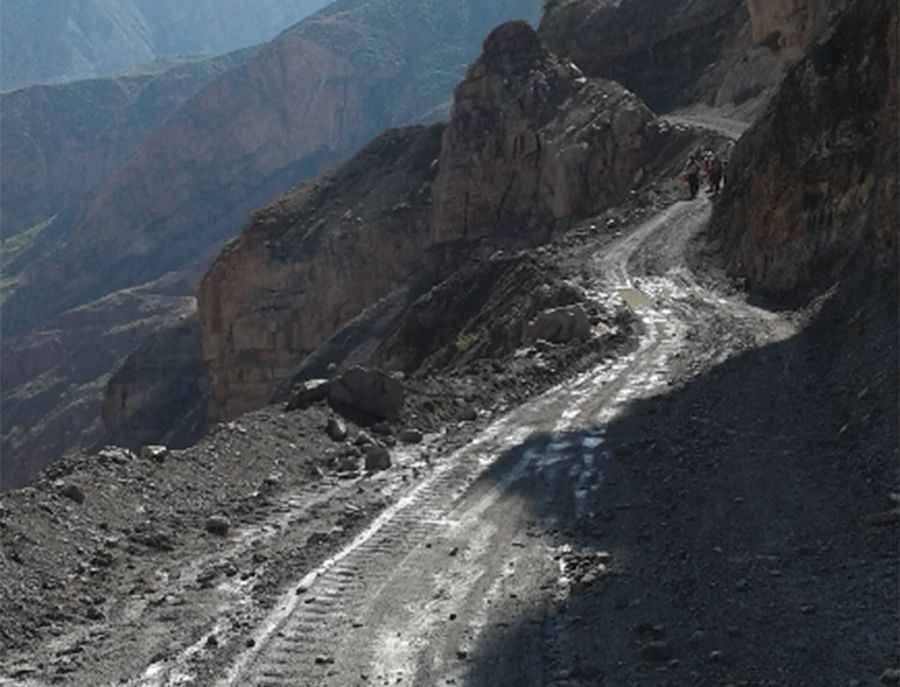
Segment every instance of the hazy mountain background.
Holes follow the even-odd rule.
[[[192,317],[194,286],[223,245],[246,225],[251,213],[297,184],[344,161],[385,128],[444,117],[455,88],[490,30],[508,19],[538,20],[541,0],[338,0],[258,46],[207,60],[189,60],[167,70],[22,89],[0,94],[0,130],[3,138],[0,312],[3,327],[2,418],[0,486],[21,484],[68,450],[96,442],[104,435],[99,413],[110,374],[151,334]],[[203,8],[249,7],[249,3],[210,0],[189,5],[197,17]],[[170,6],[172,23],[182,4],[161,2],[158,11]]]
[[[162,58],[202,54],[218,54],[264,42],[326,4],[328,0],[0,0],[0,89],[7,90],[37,83],[47,83],[117,74]]]

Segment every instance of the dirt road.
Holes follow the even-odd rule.
[[[689,640],[710,666],[701,671],[679,664],[667,625],[653,621],[666,614],[684,621],[711,611],[693,587],[708,582],[711,593],[725,595],[720,580],[732,581],[730,572],[717,573],[672,533],[660,542],[655,531],[673,526],[678,505],[656,502],[627,474],[633,464],[662,451],[655,437],[629,434],[630,413],[690,378],[703,375],[741,353],[779,344],[797,334],[788,320],[703,287],[686,266],[691,239],[709,223],[710,199],[677,202],[648,221],[628,231],[587,262],[593,298],[624,300],[643,324],[638,348],[556,387],[493,422],[472,441],[439,461],[412,488],[383,488],[397,497],[366,528],[313,569],[302,567],[271,612],[250,626],[241,621],[241,608],[252,604],[251,591],[239,581],[224,582],[221,607],[209,607],[196,623],[189,644],[116,682],[137,687],[192,685],[239,687],[386,685],[497,687],[533,685],[674,684],[725,684],[730,658],[708,640],[709,628],[695,629]],[[334,495],[324,487],[284,503],[284,526],[315,517],[315,503],[327,503]],[[732,566],[761,559],[774,580],[781,577],[776,555],[728,557]],[[740,134],[740,125],[680,117],[678,122],[699,124],[730,136]],[[248,546],[262,537],[275,542],[283,528],[271,524],[241,536]],[[647,584],[674,588],[664,602],[647,603],[654,592]],[[737,643],[743,628],[722,619],[720,631]],[[673,475],[650,464],[651,486],[656,474],[663,490]],[[612,660],[594,661],[609,668],[590,667],[599,642]],[[704,545],[704,556],[724,556],[729,545]],[[650,540],[663,561],[642,555],[641,546]],[[107,684],[96,677],[75,679],[67,684]],[[661,512],[650,524],[643,514],[652,508]],[[344,493],[357,487],[352,483],[333,487]],[[2,686],[31,684],[0,678]],[[739,684],[783,684],[778,682],[745,680]],[[800,605],[808,619],[816,605]],[[614,590],[601,601],[591,594]],[[751,575],[736,581],[741,590]],[[669,566],[681,576],[667,578]],[[675,497],[689,498],[679,486]],[[701,446],[711,440],[697,433]],[[693,522],[689,507],[683,522]],[[754,441],[750,434],[735,441]]]
[[[728,357],[731,344],[743,336],[768,337],[783,324],[771,315],[705,291],[691,280],[683,264],[683,246],[709,219],[710,202],[704,199],[675,205],[627,235],[594,260],[597,298],[622,297],[639,316],[646,330],[637,350],[624,359],[612,360],[573,381],[551,390],[493,424],[470,444],[445,460],[431,476],[391,507],[345,548],[294,583],[265,622],[253,630],[250,645],[221,671],[195,662],[204,638],[174,665],[152,667],[135,685],[213,684],[227,686],[392,684],[527,685],[566,684],[567,674],[566,646],[553,642],[553,625],[536,628],[533,647],[522,646],[493,667],[474,660],[485,629],[515,620],[508,599],[533,600],[551,588],[556,602],[564,598],[573,582],[566,567],[567,546],[557,546],[549,532],[577,527],[618,504],[604,503],[604,480],[614,456],[606,446],[605,427],[628,404],[663,389],[692,329],[705,326],[712,318],[729,321],[731,335],[720,340],[717,355]],[[641,261],[643,251],[656,249],[668,261],[662,274],[636,274],[630,265]],[[661,252],[656,237],[665,237]]]

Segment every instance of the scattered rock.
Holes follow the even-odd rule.
[[[379,422],[372,426],[372,431],[376,434],[382,436],[393,436],[393,428],[386,422]]]
[[[373,445],[367,448],[365,458],[365,467],[367,471],[372,472],[385,470],[391,467],[392,463],[390,452],[385,446]]]
[[[423,435],[421,431],[414,429],[405,429],[400,434],[400,439],[403,443],[410,444],[417,444],[421,443],[423,439]]]
[[[341,420],[332,416],[327,423],[326,432],[329,437],[335,441],[340,442],[344,441],[348,435],[348,430],[346,424]]]
[[[375,443],[371,436],[364,432],[360,432],[355,439],[354,444],[359,447],[365,447],[373,445]]]
[[[292,392],[289,400],[285,407],[285,411],[302,410],[318,402],[325,400],[328,396],[331,383],[328,379],[313,379],[305,382],[294,388]]]
[[[551,309],[543,312],[526,325],[525,341],[529,343],[539,340],[543,340],[555,343],[567,343],[573,340],[583,340],[589,338],[591,333],[589,317],[581,305],[573,305],[565,307]]]
[[[10,669],[9,675],[13,678],[20,678],[35,674],[40,672],[40,669],[35,665],[26,663],[15,666]]]
[[[136,460],[135,454],[127,449],[114,446],[108,446],[103,448],[96,454],[98,462],[102,464],[107,464],[112,463],[120,465],[125,465]]]
[[[881,683],[885,685],[900,685],[900,668],[889,668],[883,672],[880,678]]]
[[[78,504],[83,504],[85,500],[85,495],[82,489],[76,484],[59,481],[54,484],[62,497],[69,499]]]
[[[149,460],[158,463],[163,463],[169,454],[169,451],[167,447],[162,445],[146,445],[141,450],[140,457],[145,460]]]
[[[327,532],[321,532],[314,532],[307,538],[306,542],[306,546],[310,548],[315,546],[330,541],[330,534]]]
[[[209,516],[204,525],[206,531],[214,535],[223,537],[227,536],[231,526],[231,522],[227,517],[220,515]]]
[[[469,406],[464,406],[459,411],[459,415],[460,420],[465,421],[475,421],[477,418],[477,412],[473,407]]]
[[[101,549],[96,551],[90,561],[91,565],[97,568],[111,568],[115,562],[115,559],[112,554],[105,550]]]
[[[398,418],[405,399],[405,391],[400,381],[378,370],[355,366],[345,371],[333,381],[329,389],[328,399],[335,408],[351,408],[370,416],[387,420],[394,420]]]

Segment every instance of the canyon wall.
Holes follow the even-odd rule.
[[[542,48],[534,29],[522,21],[501,25],[486,38],[483,51],[457,90],[448,126],[396,131],[381,136],[335,174],[314,185],[301,187],[257,215],[249,229],[219,257],[199,291],[203,354],[211,376],[211,417],[222,420],[266,404],[309,354],[345,324],[387,294],[406,291],[412,297],[466,263],[499,249],[538,245],[571,220],[617,202],[649,177],[658,161],[688,144],[690,137],[660,123],[637,97],[614,83],[585,78],[576,67]],[[394,318],[397,310],[394,303],[384,309]]]
[[[259,213],[241,237],[224,251],[204,279],[199,292],[199,314],[202,330],[202,355],[210,375],[212,394],[210,412],[212,419],[230,418],[266,404],[277,386],[288,377],[295,364],[367,305],[406,281],[421,268],[428,238],[434,164],[439,153],[441,125],[387,131],[335,174],[299,188]]]
[[[852,263],[896,268],[898,222],[898,82],[898,5],[892,0],[861,0],[853,4],[827,38],[812,48],[789,72],[767,112],[737,145],[728,172],[728,184],[715,212],[714,223],[730,272],[745,278],[752,289],[777,297],[805,293],[832,285]]]
[[[423,3],[418,0],[345,0],[330,6],[285,32],[209,82],[173,112],[139,144],[127,162],[98,182],[84,198],[59,210],[37,203],[35,213],[56,212],[53,222],[3,243],[0,294],[4,343],[25,357],[30,350],[39,359],[41,332],[58,330],[57,319],[163,279],[177,282],[182,290],[173,296],[191,298],[196,283],[189,277],[206,269],[228,239],[238,234],[252,211],[267,204],[298,183],[336,165],[390,125],[436,118],[490,29],[509,18],[537,19],[539,0],[502,0],[488,4],[475,0],[446,3]],[[4,384],[3,403],[4,434],[17,437],[6,444],[1,466],[43,466],[56,452],[95,441],[104,382],[123,361],[118,349],[68,356],[41,404],[18,402],[40,383],[36,377],[18,378],[14,387]],[[122,319],[109,323],[109,332],[130,331],[140,320],[140,310],[118,309]],[[77,392],[92,412],[70,413],[64,398]],[[104,136],[101,118],[90,123],[89,148]],[[56,419],[43,439],[33,431],[52,415]],[[173,322],[181,311],[175,306],[164,323]],[[98,356],[107,362],[101,370],[96,367]]]

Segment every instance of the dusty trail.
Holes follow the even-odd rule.
[[[339,553],[299,580],[252,638],[252,645],[209,682],[221,686],[396,684],[407,685],[563,685],[568,680],[566,646],[554,641],[553,620],[538,621],[532,638],[496,670],[469,658],[478,653],[485,627],[509,625],[509,598],[526,602],[552,587],[555,601],[564,600],[570,584],[561,551],[546,534],[596,516],[590,509],[602,504],[605,466],[614,456],[605,446],[605,426],[628,403],[656,392],[666,385],[668,372],[682,352],[688,331],[713,317],[730,321],[736,337],[762,331],[766,337],[784,335],[790,331],[774,316],[703,290],[692,280],[683,263],[684,244],[709,220],[709,200],[677,203],[614,244],[594,262],[598,283],[597,297],[611,293],[627,301],[646,328],[638,349],[626,358],[609,362],[540,396],[493,424],[471,443],[444,461],[438,470],[388,510]],[[172,668],[164,672],[150,672],[133,685],[169,685],[195,683],[196,672]],[[668,252],[662,274],[635,274],[632,267],[646,251],[659,251],[661,235]],[[718,354],[727,358],[732,340],[725,338]],[[733,135],[733,127],[715,127]]]
[[[536,620],[532,632],[495,666],[471,659],[481,653],[487,627],[509,627],[515,620],[517,605],[529,608],[549,596],[563,604],[572,584],[565,564],[567,551],[552,534],[601,517],[604,510],[631,506],[604,502],[604,483],[613,454],[606,444],[606,425],[630,403],[664,389],[681,363],[691,333],[714,319],[732,333],[717,342],[715,355],[726,359],[742,339],[771,340],[791,333],[778,317],[705,290],[695,282],[685,265],[685,245],[709,220],[711,203],[705,198],[677,203],[612,244],[592,261],[596,299],[623,299],[642,321],[644,332],[636,350],[558,386],[493,423],[470,443],[445,459],[425,479],[386,510],[350,543],[290,587],[267,619],[239,641],[242,648],[228,665],[211,665],[204,650],[210,636],[236,632],[234,628],[212,627],[178,657],[154,664],[125,684],[141,687],[200,685],[269,687],[295,685],[343,687],[356,684],[517,686],[569,684],[570,648],[558,637],[552,614]],[[672,121],[697,124],[731,136],[739,135],[742,125],[673,116]],[[22,684],[0,679],[0,685]]]

